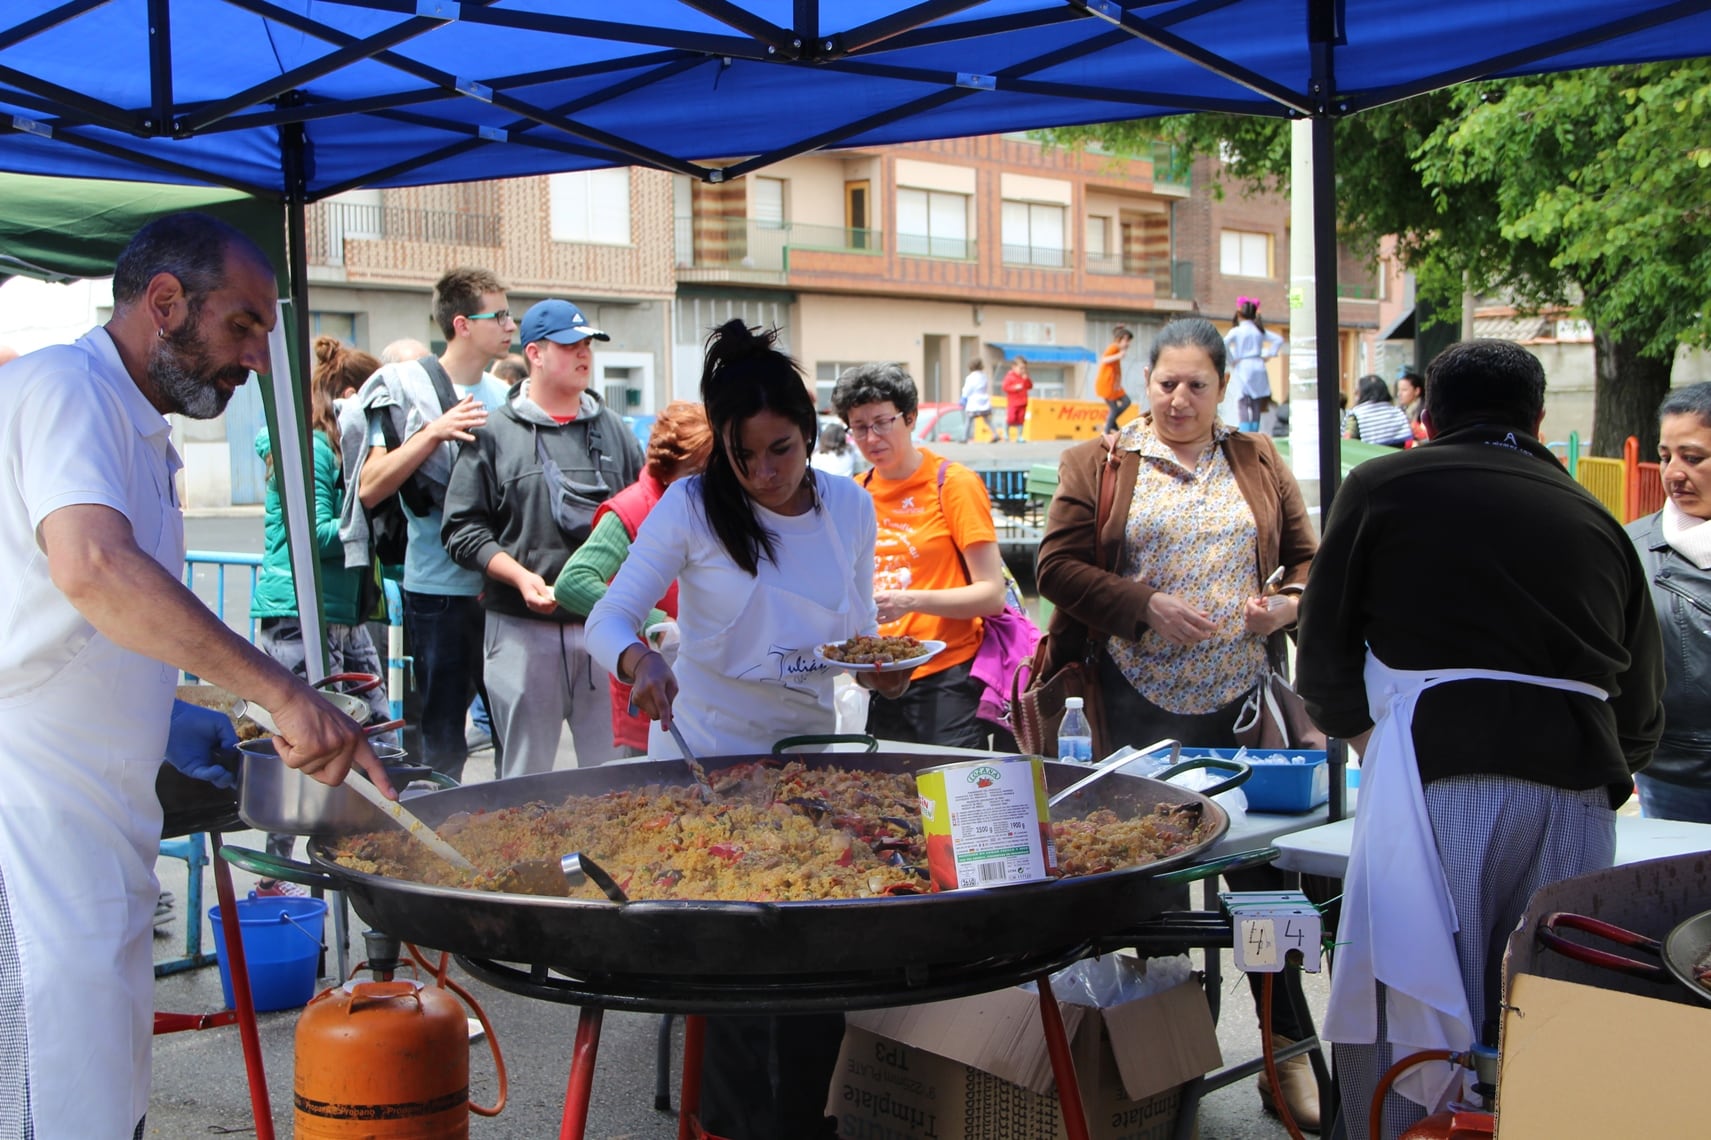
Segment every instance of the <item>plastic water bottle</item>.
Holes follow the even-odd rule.
[[[1090,726],[1083,711],[1083,698],[1072,697],[1065,700],[1065,713],[1058,732],[1058,756],[1061,761],[1088,764],[1092,763],[1092,739]]]

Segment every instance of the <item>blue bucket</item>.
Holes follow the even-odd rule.
[[[266,1012],[297,1008],[305,1005],[315,992],[327,905],[321,899],[280,896],[236,900],[238,919],[255,1011]],[[224,997],[228,1008],[236,1008],[221,909],[216,905],[209,910]]]

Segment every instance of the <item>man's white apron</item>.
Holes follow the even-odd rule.
[[[1361,765],[1361,787],[1343,899],[1339,944],[1322,1039],[1343,1044],[1373,1044],[1377,1039],[1376,981],[1387,986],[1386,1035],[1396,1060],[1423,1049],[1465,1050],[1475,1043],[1475,1033],[1455,946],[1458,922],[1426,809],[1413,741],[1412,722],[1420,694],[1438,685],[1460,680],[1492,680],[1528,684],[1609,699],[1606,691],[1582,682],[1484,669],[1405,671],[1386,667],[1368,650],[1364,678],[1374,729]],[[1435,1112],[1452,1092],[1455,1074],[1441,1066],[1420,1066],[1405,1074],[1393,1087],[1403,1096]]]

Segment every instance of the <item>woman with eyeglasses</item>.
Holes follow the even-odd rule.
[[[971,672],[983,638],[983,619],[1004,611],[1005,583],[988,493],[980,477],[964,465],[948,462],[912,440],[918,402],[915,383],[899,364],[875,364],[846,369],[833,390],[832,405],[872,470],[856,479],[872,496],[878,520],[874,564],[874,595],[881,635],[945,641],[945,651],[915,671],[908,691],[895,697],[876,694],[869,705],[868,734],[887,740],[981,748],[988,747],[990,730],[976,717],[983,685]]]
[[[649,718],[676,725],[698,757],[766,753],[781,737],[834,731],[833,674],[814,648],[876,630],[873,596],[874,511],[868,496],[849,479],[819,473],[808,464],[819,426],[812,396],[797,363],[775,347],[775,332],[749,329],[740,319],[725,323],[709,338],[700,388],[714,440],[704,473],[671,483],[640,527],[628,556],[587,619],[587,642],[596,662],[632,687],[632,700]],[[709,1131],[732,1140],[805,1140],[837,1134],[823,1110],[843,1031],[841,1014],[814,1014],[785,1017],[709,1017],[704,1057],[702,1122]],[[678,583],[680,647],[674,664],[641,635],[650,611],[674,579]],[[895,696],[908,685],[908,672],[856,674],[861,684]],[[659,758],[679,755],[658,724],[650,730],[649,754]]]

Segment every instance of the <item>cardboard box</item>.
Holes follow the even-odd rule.
[[[953,1001],[848,1014],[848,1027],[829,1095],[827,1113],[839,1119],[839,1136],[851,1140],[1059,1140],[1065,1135],[1035,995],[1017,988]],[[1176,1122],[1182,1083],[1215,1068],[1222,1062],[1203,990],[1190,981],[1156,995],[1102,1010],[1060,1002],[1092,1140],[1167,1140]]]
[[[1534,935],[1541,917],[1553,911],[1578,912],[1661,940],[1680,921],[1711,908],[1711,853],[1700,853],[1620,866],[1546,886],[1534,895],[1519,929],[1510,937],[1504,964],[1506,1003],[1502,1028],[1497,1140],[1522,1140],[1542,1136],[1669,1137],[1706,1134],[1704,1086],[1706,1043],[1711,1040],[1711,1009],[1673,978],[1656,984],[1578,963],[1538,944]],[[1588,944],[1646,961],[1647,955],[1600,941]],[[1584,942],[1586,937],[1569,931],[1569,938]]]

